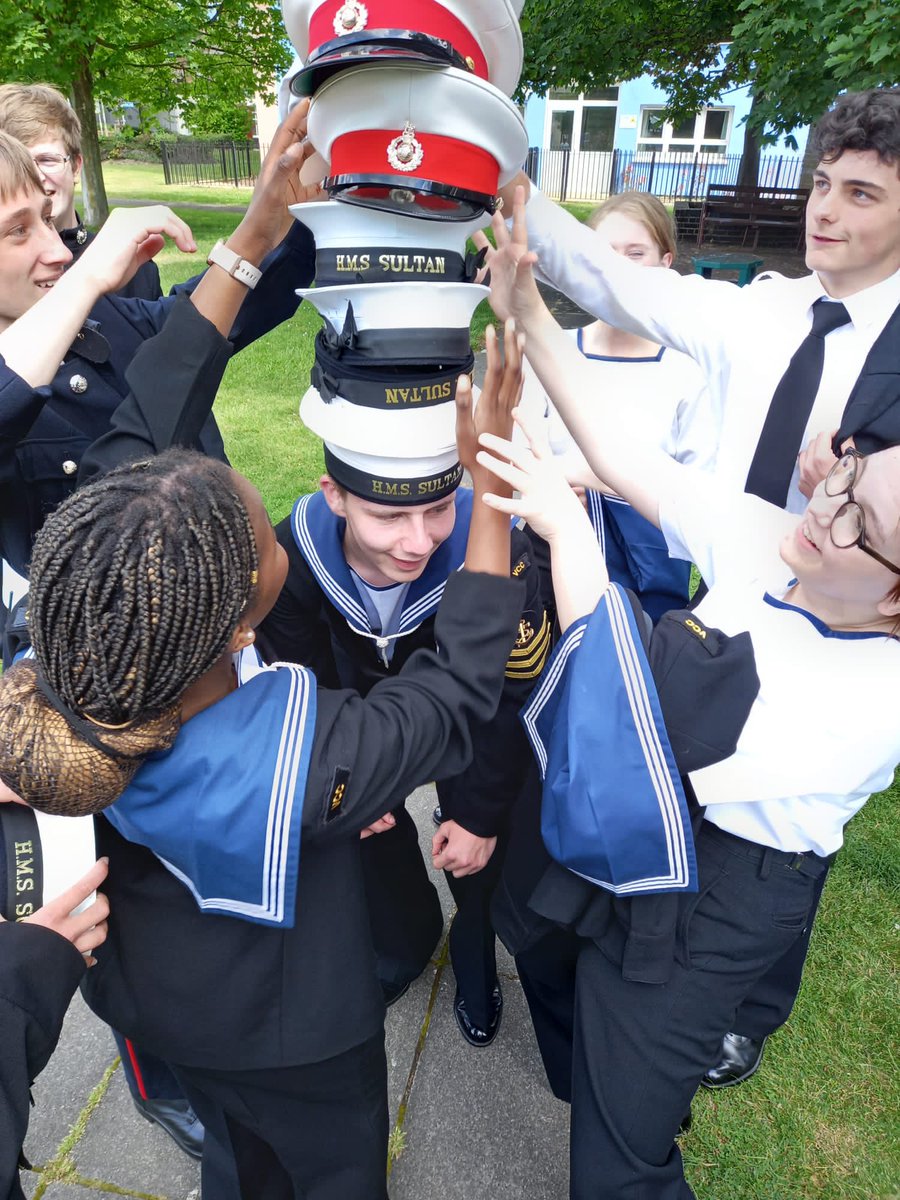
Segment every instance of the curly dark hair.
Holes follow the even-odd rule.
[[[250,520],[229,467],[190,451],[172,450],[147,461],[119,468],[76,492],[48,517],[35,542],[30,574],[29,621],[37,669],[13,668],[0,684],[0,779],[35,807],[58,812],[96,811],[117,799],[147,753],[170,746],[180,725],[180,697],[221,656],[256,588],[257,550]]]
[[[892,87],[842,95],[816,125],[814,135],[814,146],[819,161],[834,162],[847,150],[875,152],[883,163],[900,166],[900,87]]]

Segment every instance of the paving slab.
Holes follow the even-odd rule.
[[[516,976],[501,977],[504,994],[504,1019],[494,1044],[481,1050],[470,1047],[459,1036],[451,1010],[454,982],[449,970],[441,980],[440,993],[410,1096],[403,1152],[393,1169],[390,1182],[391,1200],[466,1200],[487,1195],[493,1200],[558,1200],[568,1194],[568,1106],[555,1099],[548,1088],[531,1029],[526,1003]]]

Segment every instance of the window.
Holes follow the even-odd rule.
[[[618,102],[618,86],[595,89],[590,92],[579,94],[560,89],[550,90],[547,108],[547,124],[545,128],[545,143],[551,150],[566,149],[588,153],[611,153],[614,143]]]
[[[656,152],[666,154],[695,153],[724,155],[726,153],[733,112],[732,108],[711,108],[703,110],[696,116],[682,120],[675,124],[665,120],[663,107],[658,106],[642,108],[637,147],[638,154]]]

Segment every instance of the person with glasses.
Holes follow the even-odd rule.
[[[138,351],[162,329],[182,294],[151,300],[106,293],[89,269],[80,288],[64,273],[74,257],[58,233],[53,215],[54,200],[25,145],[2,130],[0,121],[0,336],[27,313],[65,292],[67,321],[47,319],[47,335],[30,339],[27,369],[0,354],[0,552],[3,562],[3,597],[8,597],[7,564],[27,579],[34,540],[47,515],[75,489],[80,465],[91,444],[108,433],[118,407],[129,393],[128,372]],[[300,189],[288,185],[279,207],[260,208],[231,235],[213,271],[231,274],[246,296],[228,338],[237,351],[293,314],[299,302],[295,289],[312,280],[314,255],[312,237],[287,211],[287,198],[301,199]],[[198,1158],[202,1150],[203,1129],[166,1064],[117,1035],[124,1071],[135,1105],[143,1116],[164,1128],[182,1149]],[[163,245],[155,231],[171,223],[183,232],[177,244],[184,253],[197,251],[189,230],[165,207],[115,211],[98,236],[133,226],[136,242],[151,234],[136,257],[139,263],[152,257]],[[6,665],[27,640],[27,594],[7,613],[0,609]],[[224,444],[213,415],[208,415],[192,444],[212,457],[225,460]],[[283,148],[305,137],[305,108],[298,107],[272,143]],[[204,276],[197,276],[178,291],[192,294]],[[227,270],[229,253],[241,271],[236,276]]]
[[[803,513],[795,516],[732,483],[694,470],[635,437],[615,397],[599,395],[584,359],[550,314],[535,286],[521,189],[514,204],[512,235],[498,216],[492,222],[498,250],[488,253],[492,306],[499,317],[513,316],[526,338],[526,355],[593,471],[662,531],[671,554],[696,562],[710,589],[696,608],[696,623],[731,635],[750,632],[760,686],[732,755],[687,776],[703,814],[695,835],[699,892],[675,895],[675,952],[660,958],[658,980],[638,983],[610,931],[630,925],[633,904],[594,887],[593,904],[610,906],[606,923],[576,914],[577,955],[573,1002],[571,1196],[578,1200],[597,1197],[600,1178],[604,1200],[685,1200],[694,1195],[685,1180],[676,1137],[698,1086],[739,1006],[760,978],[802,937],[814,913],[818,882],[843,840],[843,828],[872,794],[889,786],[900,757],[900,729],[893,702],[900,674],[900,444],[865,454],[848,447],[816,487]],[[492,468],[524,498],[494,505],[536,521],[551,506],[550,455],[537,445],[536,459],[494,439],[484,443],[514,463]],[[581,612],[590,611],[606,588],[602,563],[585,562],[576,571],[553,573],[563,596],[581,581]],[[594,571],[594,593],[585,600],[584,577]]]
[[[49,85],[8,83],[0,86],[0,128],[23,143],[30,151],[40,178],[44,192],[52,201],[52,220],[64,244],[76,260],[96,234],[85,227],[75,207],[75,193],[82,165],[80,120],[72,107],[57,89]],[[159,272],[155,262],[151,260],[142,265],[117,294],[151,301],[163,296]]]
[[[572,217],[519,177],[503,190],[509,204],[514,186],[523,182],[532,193],[526,207],[529,241],[539,256],[539,275],[595,316],[632,333],[647,337],[694,357],[706,377],[709,399],[722,424],[714,469],[725,479],[796,513],[801,513],[816,484],[824,477],[853,428],[849,398],[873,354],[895,358],[900,315],[900,87],[842,94],[816,125],[813,135],[818,159],[806,213],[806,275],[793,280],[767,270],[746,287],[669,272],[651,277],[607,251]],[[703,1083],[710,1088],[733,1086],[750,1078],[759,1067],[768,1037],[787,1021],[799,991],[809,936],[766,976],[738,1013]]]

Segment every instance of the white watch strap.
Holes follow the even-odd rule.
[[[224,240],[219,240],[213,247],[207,259],[208,265],[216,265],[250,289],[255,288],[262,275],[262,271],[241,257],[226,245]]]

